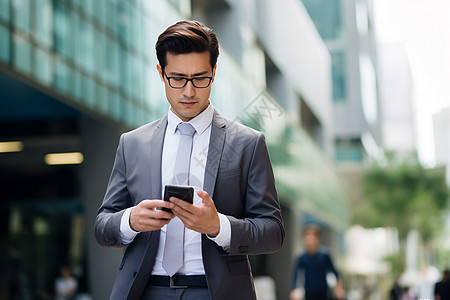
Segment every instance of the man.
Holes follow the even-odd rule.
[[[158,38],[156,50],[159,63],[157,67],[170,106],[167,116],[121,136],[113,168],[105,197],[96,217],[95,232],[98,242],[105,247],[120,247],[128,244],[111,295],[111,299],[256,299],[248,255],[276,252],[281,246],[285,235],[270,161],[263,134],[224,118],[215,110],[210,102],[209,97],[216,70],[216,63],[219,52],[217,39],[214,31],[195,21],[181,21],[166,29]],[[198,197],[193,204],[171,196],[170,202],[161,200],[165,186],[175,182],[201,188],[195,193]],[[186,171],[179,171],[180,164],[188,167]],[[191,153],[190,158],[180,159],[187,153]],[[173,237],[183,231],[182,237]],[[167,254],[179,250],[180,254]],[[179,176],[188,178],[179,181]],[[171,209],[170,213],[161,208]]]
[[[319,247],[320,241],[320,231],[318,227],[314,225],[307,225],[303,232],[303,237],[306,250],[298,258],[293,271],[293,277],[292,290],[289,298],[292,300],[302,299],[304,294],[305,300],[328,300],[328,285],[326,280],[326,276],[329,271],[335,274],[337,281],[335,288],[334,295],[336,299],[344,299],[345,297],[342,281],[332,262],[330,255],[324,248]],[[303,283],[304,289],[299,288],[298,282],[300,281]],[[299,280],[299,273],[301,281]]]
[[[439,300],[450,299],[450,270],[446,269],[445,271],[444,269],[442,280],[436,283],[434,289],[435,300]]]

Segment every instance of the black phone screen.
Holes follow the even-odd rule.
[[[164,201],[169,201],[170,197],[175,197],[187,202],[193,204],[193,199],[194,189],[191,187],[180,186],[172,185],[167,185],[165,186],[164,197]],[[166,208],[162,209],[169,212],[171,212],[171,210]]]

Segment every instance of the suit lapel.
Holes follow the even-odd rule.
[[[203,188],[213,199],[213,194],[218,171],[219,165],[222,155],[226,134],[226,121],[215,110],[212,123],[211,133],[206,164],[205,171],[204,180],[204,184]]]
[[[162,163],[162,155],[164,139],[166,129],[167,121],[167,115],[159,121],[151,139],[150,138],[151,143],[150,147],[151,151],[150,160],[150,165],[152,166],[150,169],[150,176],[151,194],[153,198],[158,199],[162,199],[161,191]]]

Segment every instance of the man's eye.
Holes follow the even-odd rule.
[[[181,77],[172,77],[172,81],[173,80],[177,82],[181,82],[185,80],[185,78]]]

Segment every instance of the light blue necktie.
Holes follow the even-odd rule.
[[[184,256],[184,225],[178,217],[176,217],[167,225],[165,246],[162,265],[170,277],[172,276],[183,266]],[[192,149],[192,143],[195,130],[191,124],[187,123],[181,123],[177,126],[177,130],[181,133],[173,174],[173,184],[180,185],[189,185],[189,173]]]

